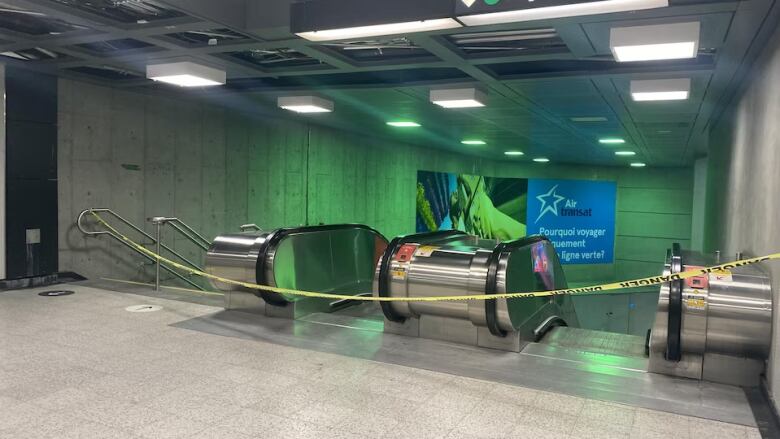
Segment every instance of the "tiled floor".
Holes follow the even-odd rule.
[[[0,438],[279,438],[639,438],[760,438],[758,431],[741,426],[606,403],[432,372],[237,338],[222,337],[169,326],[170,324],[221,310],[215,307],[110,292],[76,285],[76,295],[50,298],[38,297],[35,290],[0,292]],[[161,312],[129,313],[125,306],[156,303],[165,307]]]

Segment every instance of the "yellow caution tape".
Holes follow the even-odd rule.
[[[695,269],[675,274],[663,275],[585,287],[535,292],[512,292],[492,294],[418,297],[394,297],[356,296],[348,294],[336,294],[315,292],[281,288],[233,280],[211,274],[189,267],[166,258],[151,251],[122,234],[100,217],[97,213],[90,211],[96,220],[127,243],[141,252],[169,266],[194,275],[228,284],[256,290],[314,298],[382,302],[426,302],[523,298],[546,297],[560,295],[596,294],[613,290],[636,288],[662,284],[676,280],[682,280],[721,271],[733,269],[771,260],[780,259],[780,253],[775,253],[761,257],[749,258],[709,267]]]

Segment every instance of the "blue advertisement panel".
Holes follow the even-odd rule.
[[[545,235],[552,241],[563,264],[600,264],[613,262],[615,227],[616,183],[603,181],[529,179],[527,197],[527,233]]]

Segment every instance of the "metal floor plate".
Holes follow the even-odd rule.
[[[346,313],[310,315],[308,319],[293,321],[231,311],[226,311],[177,323],[177,327],[224,336],[258,340],[277,344],[429,370],[610,402],[751,426],[756,426],[746,395],[741,388],[647,373],[643,359],[624,355],[636,348],[630,341],[602,343],[602,352],[586,352],[578,348],[598,342],[598,337],[573,332],[559,336],[561,345],[549,344],[532,344],[519,354],[433,340],[382,333],[372,310],[353,309]],[[562,346],[568,342],[575,346]]]

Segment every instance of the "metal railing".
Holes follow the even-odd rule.
[[[250,224],[246,224],[239,226],[239,228],[241,232],[252,231],[263,231],[261,230],[263,229],[256,224],[252,223]]]
[[[162,254],[162,251],[166,251],[180,260],[187,265],[202,272],[204,268],[197,264],[162,242],[162,227],[167,224],[179,234],[205,251],[209,249],[210,241],[204,237],[178,218],[158,217],[149,218],[148,221],[155,225],[155,236],[150,235],[140,228],[120,215],[108,208],[94,208],[83,210],[78,216],[76,224],[79,230],[87,236],[99,236],[106,235],[116,240],[151,262],[155,264],[155,289],[160,290],[160,274],[163,269],[182,281],[200,290],[205,290],[205,288],[175,270],[160,263],[160,261],[132,246],[111,230],[88,230],[83,223],[86,215],[92,212],[108,215],[143,237],[147,242],[142,244],[155,246],[156,254]]]

